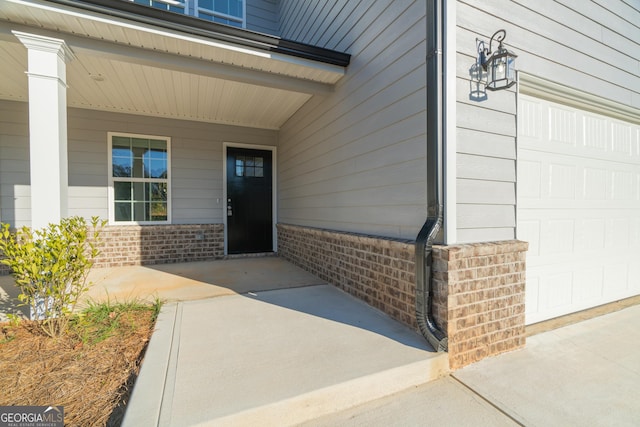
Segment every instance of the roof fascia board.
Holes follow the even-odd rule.
[[[155,51],[99,40],[66,34],[62,37],[76,54],[86,53],[92,55],[98,54],[103,58],[175,71],[250,84],[315,95],[324,95],[334,91],[333,85],[292,77],[286,76],[193,58],[185,57],[170,53]],[[0,39],[11,42],[17,41],[11,32],[13,30],[29,33],[36,32],[40,35],[59,38],[61,34],[48,30],[21,25],[11,25],[10,29],[0,23]]]
[[[270,52],[288,55],[319,62],[345,67],[349,65],[350,55],[345,53],[284,39],[274,36],[216,23],[177,13],[165,11],[159,9],[121,0],[44,0],[47,2],[95,12],[185,33]]]

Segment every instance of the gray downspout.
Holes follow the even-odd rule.
[[[443,163],[442,159],[444,132],[443,118],[444,104],[443,88],[444,83],[443,64],[443,7],[442,0],[427,0],[427,143],[427,219],[416,239],[416,316],[419,329],[432,347],[438,351],[447,351],[448,341],[446,334],[440,329],[434,320],[432,307],[433,303],[432,252],[433,243],[442,227],[443,221]]]

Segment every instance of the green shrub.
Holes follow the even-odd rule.
[[[69,316],[82,294],[89,289],[87,278],[94,259],[99,253],[98,247],[100,231],[107,221],[101,221],[96,217],[92,218],[90,231],[84,218],[79,217],[63,218],[59,224],[51,224],[45,228],[35,231],[25,226],[13,233],[8,224],[1,224],[0,239],[0,251],[6,257],[0,261],[11,269],[15,281],[21,292],[18,297],[22,304],[30,307],[32,319],[42,320],[41,325],[45,333],[52,337],[60,336],[67,329]]]

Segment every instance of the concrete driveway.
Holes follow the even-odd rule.
[[[315,427],[342,426],[430,426],[473,427],[477,426],[578,427],[640,426],[640,312],[640,304],[535,335],[529,338],[524,349],[487,359],[459,370],[444,378],[344,411],[320,417],[302,424]]]

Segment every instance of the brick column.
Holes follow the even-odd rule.
[[[525,343],[525,265],[528,243],[517,241],[496,242],[434,247],[435,312],[438,322],[448,335],[450,368],[454,370],[491,356],[523,347]]]

